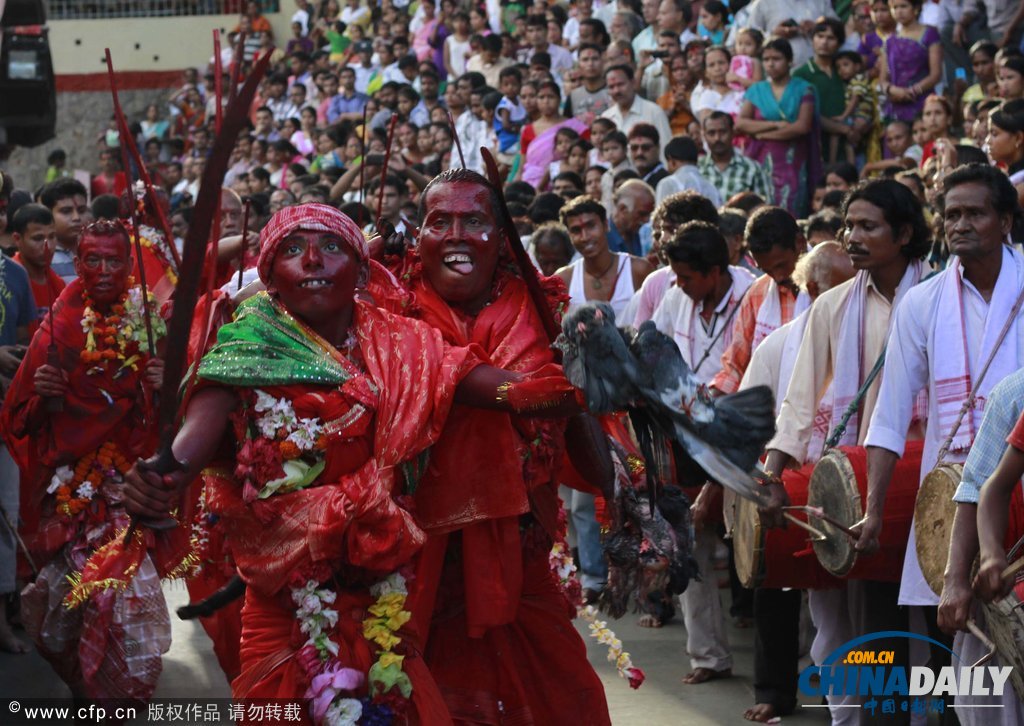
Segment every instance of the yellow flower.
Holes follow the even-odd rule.
[[[385,650],[390,650],[402,641],[393,634],[381,620],[375,618],[364,621],[363,636],[368,640],[374,642],[380,647]]]
[[[402,610],[387,619],[386,623],[387,627],[393,631],[399,630],[411,617],[411,612]]]
[[[405,596],[399,593],[390,593],[380,597],[376,603],[367,609],[373,615],[383,618],[391,617],[401,612],[404,605]]]
[[[382,668],[386,668],[394,664],[401,668],[405,657],[392,652],[385,652],[380,655],[379,662]]]

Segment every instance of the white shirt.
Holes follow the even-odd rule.
[[[948,336],[961,334],[947,322],[937,319],[940,286],[946,275],[957,274],[958,268],[948,267],[945,271],[919,284],[909,291],[894,314],[877,401],[864,445],[881,447],[903,456],[906,435],[913,416],[914,401],[919,391],[928,389],[928,409],[920,476],[921,480],[935,467],[940,449],[949,432],[940,429],[932,362],[943,353],[943,342]],[[961,285],[965,319],[966,347],[972,380],[976,378],[984,361],[979,358],[989,305],[969,281],[962,280]],[[924,579],[917,560],[914,532],[911,527],[900,591],[899,605],[938,605],[938,598]],[[1024,276],[1021,272],[1020,254],[1005,247],[1000,275],[1017,275],[1019,286],[1024,286]],[[1024,359],[1024,327],[1018,314],[1018,322],[1002,345],[1016,345],[1018,363]],[[945,463],[959,463],[965,460],[965,452],[949,452]]]
[[[693,190],[710,200],[716,208],[722,205],[721,196],[717,188],[700,174],[697,166],[693,164],[684,164],[670,175],[658,182],[656,189],[656,204],[660,204],[666,197],[684,190]]]
[[[708,384],[720,370],[722,354],[730,341],[735,316],[731,314],[738,306],[743,294],[755,278],[742,268],[730,267],[728,272],[732,278],[732,284],[707,323],[702,319],[703,301],[693,301],[679,286],[672,286],[666,292],[652,319],[658,330],[672,337],[679,348],[684,360],[701,383]]]
[[[299,9],[291,16],[291,22],[294,23],[298,22],[302,28],[302,35],[307,36],[309,32],[309,12],[303,9]]]
[[[638,123],[648,123],[654,125],[659,134],[659,140],[662,151],[667,143],[672,137],[672,133],[667,116],[662,108],[656,104],[640,97],[636,96],[630,108],[624,113],[618,104],[613,103],[607,110],[602,113],[601,117],[611,119],[616,125],[617,129],[628,136],[630,130]],[[663,153],[660,160],[664,161]]]

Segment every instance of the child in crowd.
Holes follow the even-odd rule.
[[[522,84],[522,74],[519,68],[511,66],[502,70],[499,75],[499,88],[501,95],[495,110],[493,125],[498,141],[499,160],[510,165],[514,156],[519,152],[519,141],[521,129],[528,117],[524,105],[520,102],[519,95]]]
[[[544,190],[548,188],[549,181],[561,173],[570,170],[566,162],[572,145],[580,138],[579,134],[576,130],[569,127],[563,127],[556,132],[554,148],[554,160],[549,164],[548,169],[541,182],[539,189]]]
[[[723,44],[728,23],[729,9],[719,0],[707,0],[700,9],[698,16],[699,20],[697,28],[698,35],[702,38],[708,38],[715,45]]]
[[[912,126],[912,139],[914,144],[923,148],[931,139],[928,129],[920,115],[914,119]]]
[[[620,131],[616,130],[606,134],[602,141],[602,156],[608,169],[602,177],[602,205],[611,209],[615,175],[622,171],[629,170],[633,168],[627,156],[627,149],[628,141],[626,135]]]
[[[333,131],[329,129],[321,132],[317,140],[317,154],[312,163],[310,169],[314,173],[318,173],[325,169],[334,167],[341,168],[346,165],[338,148],[338,144]]]
[[[858,145],[846,144],[846,160],[850,163],[855,163],[858,151],[866,152],[868,159],[877,159],[881,157],[879,140],[877,133],[878,125],[874,123],[876,116],[876,99],[872,86],[863,70],[863,59],[855,50],[845,50],[838,53],[835,60],[836,72],[845,84],[845,106],[842,116],[834,119],[852,127],[858,132],[862,140]],[[838,151],[839,139],[838,135],[831,135],[829,157],[834,158]],[[868,138],[864,138],[865,133],[871,134]]]
[[[48,167],[45,176],[45,182],[48,183],[60,178],[70,176],[70,172],[65,168],[66,162],[66,152],[62,149],[56,149],[48,155],[47,159]]]
[[[589,154],[588,161],[588,166],[609,166],[603,155],[603,140],[606,135],[617,128],[615,123],[607,118],[598,117],[591,123],[591,133],[590,137],[593,147]]]
[[[995,57],[999,47],[991,41],[981,39],[970,48],[970,58],[973,72],[976,82],[965,91],[961,99],[963,103],[979,101],[987,97],[997,95],[992,89],[998,90],[996,75]]]
[[[585,194],[597,202],[601,202],[602,196],[601,184],[603,176],[608,169],[600,165],[592,165],[587,168],[584,178],[584,190]]]
[[[300,22],[296,21],[291,23],[291,28],[293,37],[288,40],[285,50],[285,55],[290,56],[296,52],[302,52],[311,55],[315,50],[312,40],[303,34],[303,27]]]
[[[760,62],[756,59],[760,58],[764,37],[760,31],[754,28],[744,28],[739,30],[736,37],[735,50],[730,63],[729,71],[726,77],[728,85],[735,90],[744,91],[756,82],[762,80],[763,76]]]
[[[885,129],[884,138],[886,153],[886,158],[865,164],[862,170],[862,176],[866,177],[874,175],[887,169],[894,169],[903,170],[915,168],[920,164],[923,154],[922,148],[913,142],[911,127],[908,123],[896,120],[888,124]]]
[[[588,156],[593,147],[590,142],[581,138],[572,143],[564,166],[566,171],[570,171],[578,175],[582,178],[586,172]]]
[[[486,140],[485,146],[489,149],[497,156],[500,149],[500,141],[497,134],[498,124],[498,119],[497,112],[504,97],[501,93],[494,91],[485,94],[481,98],[481,103],[482,107],[481,116],[487,127]]]

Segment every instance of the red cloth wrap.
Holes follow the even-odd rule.
[[[411,563],[426,537],[409,512],[396,503],[399,467],[435,442],[451,406],[457,383],[480,362],[474,349],[446,347],[438,332],[421,323],[401,318],[357,302],[353,323],[365,372],[378,390],[373,436],[373,455],[355,472],[330,482],[322,475],[318,486],[245,504],[238,484],[218,479],[208,491],[208,508],[219,516],[239,572],[249,586],[244,610],[241,674],[232,686],[235,698],[271,694],[301,696],[306,686],[305,677],[292,658],[303,640],[298,639],[294,605],[288,597],[295,578],[311,572],[338,573],[338,580],[351,588],[351,596],[366,599],[365,588],[386,574]],[[414,704],[424,698],[423,708],[434,708],[441,701],[430,698],[431,686],[417,681],[428,676],[414,656],[403,666],[414,682]],[[348,637],[347,629],[361,626],[362,614],[336,606],[341,616],[336,634],[353,649],[366,647],[359,629],[358,637]],[[273,388],[276,395],[289,391],[296,397],[319,390],[310,384]],[[428,723],[446,723],[448,718],[422,711],[419,717]],[[339,602],[350,602],[347,595],[339,594]],[[416,637],[411,623],[410,638]]]
[[[562,421],[522,418],[498,412],[456,405],[438,444],[432,449],[428,467],[416,491],[416,509],[419,521],[431,535],[461,530],[465,562],[467,623],[470,637],[480,637],[487,629],[514,621],[522,587],[522,564],[519,557],[519,516],[529,511],[532,490],[545,487],[550,491],[533,493],[537,497],[556,498],[552,476],[564,446]],[[457,346],[477,342],[487,353],[488,364],[529,375],[558,369],[547,338],[522,279],[501,273],[492,301],[473,319],[461,315],[446,303],[420,275],[412,273],[410,286],[415,298],[415,314],[442,332],[446,341]],[[553,532],[554,521],[541,523]]]
[[[242,627],[245,634],[241,652],[242,662],[259,664],[248,669],[231,683],[236,698],[243,694],[245,698],[302,698],[303,692],[296,693],[296,683],[303,683],[306,677],[294,655],[308,637],[300,632],[291,601],[283,596],[268,596],[249,588],[246,593],[241,613]],[[407,653],[402,668],[412,683],[412,707],[406,712],[408,723],[441,726],[451,723],[446,705],[420,654],[421,646],[415,634],[406,627],[397,632]],[[362,620],[366,614],[366,608],[375,601],[364,589],[356,592],[340,590],[332,607],[340,613],[338,624],[331,636],[340,645],[339,660],[343,666],[367,672],[376,658],[370,644],[362,636]],[[301,724],[312,724],[309,712],[303,709]]]
[[[44,500],[53,470],[62,465],[71,465],[109,440],[114,441],[127,460],[149,455],[155,447],[156,431],[145,422],[151,420],[149,396],[143,390],[141,375],[148,358],[143,351],[137,371],[128,370],[115,379],[112,364],[100,374],[86,375],[88,368],[78,357],[86,345],[81,323],[85,307],[82,282],[77,278],[67,286],[54,304],[52,321],[48,315],[33,339],[4,400],[0,421],[4,440],[21,471],[21,517],[27,546],[39,565],[52,557],[73,534],[64,527],[68,518],[53,515],[53,499]],[[57,345],[60,365],[68,376],[68,389],[61,412],[44,414],[44,423],[35,430],[30,425],[30,420],[45,402],[34,390],[33,378],[36,370],[47,362],[47,349],[52,337]]]

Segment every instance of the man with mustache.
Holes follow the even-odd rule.
[[[854,278],[821,295],[802,319],[804,328],[793,371],[777,422],[777,433],[767,447],[766,470],[774,476],[769,489],[778,507],[789,502],[779,477],[786,466],[798,467],[821,458],[825,441],[865,381],[884,347],[893,312],[926,270],[921,258],[930,250],[930,238],[920,203],[909,189],[892,179],[869,182],[853,190],[844,203],[845,247],[857,272]],[[888,583],[852,580],[839,590],[810,590],[809,605],[817,630],[811,653],[817,664],[839,645],[867,631],[906,629],[906,622],[898,617],[895,586]],[[869,421],[876,404],[879,382],[876,378],[865,394],[859,416],[849,419],[840,445],[863,445],[868,430],[860,421]],[[858,708],[833,708],[833,724],[851,723],[859,718]],[[856,697],[828,696],[831,705],[857,703]],[[781,512],[774,508],[763,517],[771,525],[777,524]]]
[[[921,469],[922,480],[935,466],[939,452],[971,391],[975,393],[974,405],[964,417],[943,458],[948,463],[963,462],[973,444],[994,386],[1023,366],[1024,327],[1018,310],[1001,344],[995,343],[1008,321],[1024,283],[1024,256],[1005,242],[1021,212],[1015,190],[1006,175],[990,165],[970,164],[956,168],[944,178],[941,211],[945,236],[953,261],[946,269],[910,291],[894,317],[878,399],[866,441],[868,449],[868,494],[864,519],[854,527],[861,534],[856,549],[868,554],[877,550],[887,492],[893,468],[902,453],[915,398],[920,390],[928,391],[928,409]],[[939,624],[946,632],[965,631],[971,607],[969,575],[978,547],[976,512],[978,478],[957,490],[957,504],[941,602],[925,581],[918,562],[912,528],[903,569],[899,604],[921,606],[934,617],[939,605]],[[964,660],[984,649],[973,635],[957,632],[957,651]],[[979,387],[978,376],[990,359],[991,363]],[[978,723],[991,723],[985,716],[977,715]],[[972,708],[957,711],[963,719]]]

